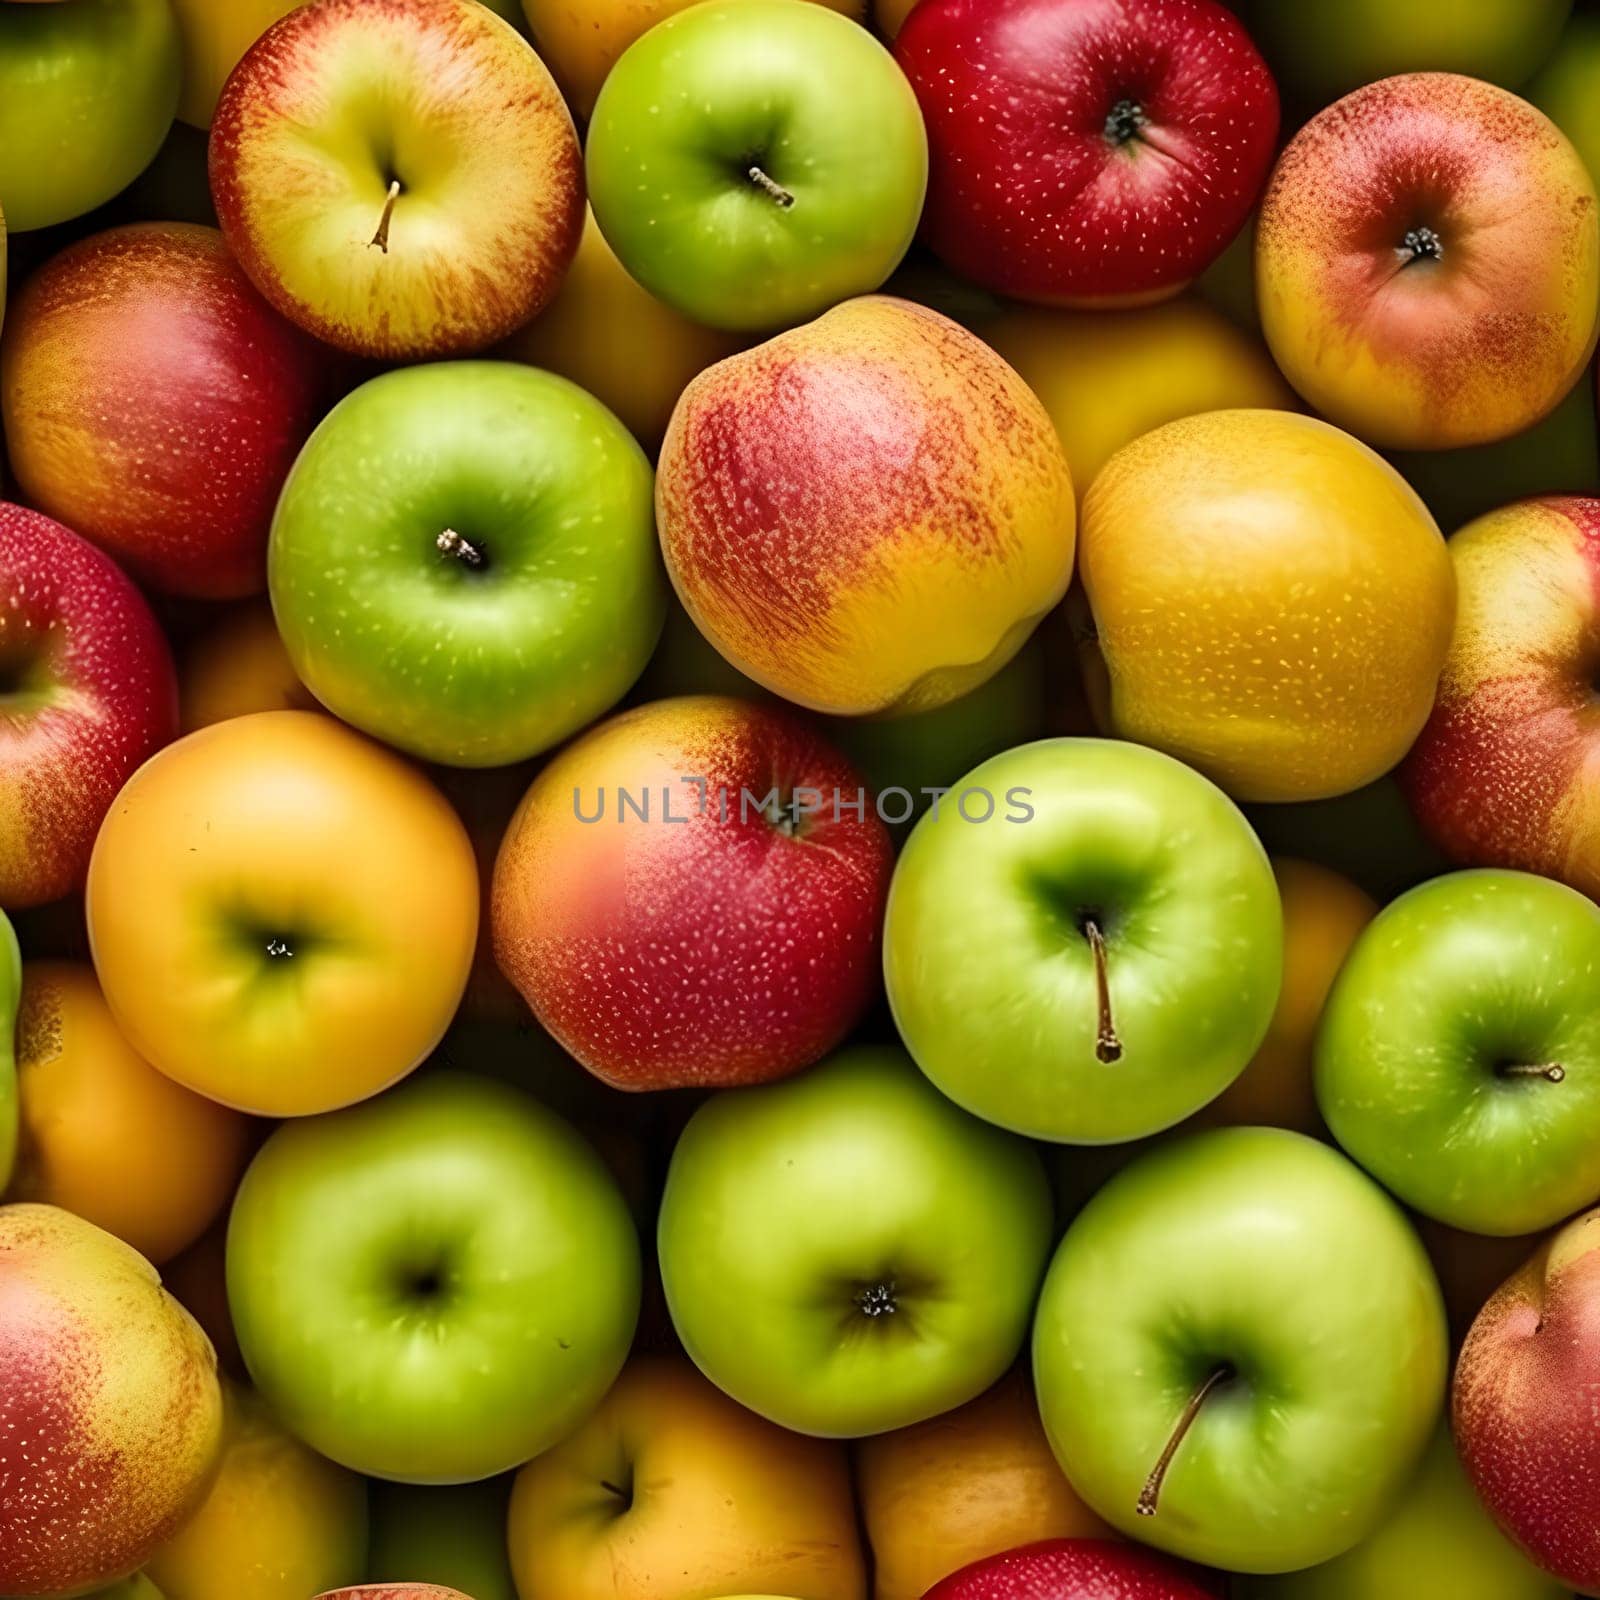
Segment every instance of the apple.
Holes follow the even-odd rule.
[[[367,1569],[370,1578],[393,1583],[402,1571],[414,1579],[456,1588],[478,1600],[518,1600],[509,1558],[507,1520],[512,1478],[503,1476],[478,1483],[454,1486],[413,1486],[373,1481],[370,1485],[370,1550]]]
[[[220,1371],[240,1380],[247,1378],[227,1304],[225,1273],[226,1216],[222,1216],[194,1245],[162,1267],[163,1280],[171,1295],[192,1314],[215,1348]]]
[[[1593,692],[1596,643],[1600,643],[1600,498],[1558,497],[1516,503],[1469,524],[1449,541],[1461,599],[1433,712],[1400,774],[1408,799],[1427,836],[1454,862],[1521,868],[1554,876],[1592,896],[1600,894],[1600,794],[1593,789],[1591,752],[1600,753],[1600,719]]]
[[[1167,424],[1119,451],[1096,478],[1085,501],[1080,545],[1081,579],[1093,620],[1093,668],[1106,679],[1107,732],[1155,746],[1198,768],[1239,800],[1306,800],[1346,793],[1382,776],[1402,758],[1428,718],[1455,611],[1455,579],[1443,539],[1423,504],[1386,461],[1328,423],[1285,411],[1217,411]]]
[[[1463,1463],[1477,1493],[1498,1525],[1540,1568],[1586,1594],[1600,1592],[1600,1512],[1595,1491],[1600,1481],[1600,1434],[1593,1399],[1600,1330],[1600,1212],[1590,1211],[1551,1236],[1487,1303],[1469,1331],[1457,1365],[1452,1396],[1452,1422]]]
[[[313,342],[277,315],[253,289],[213,228],[155,222],[94,235],[56,256],[32,276],[13,306],[0,367],[6,440],[15,477],[31,503],[92,540],[158,588],[203,598],[232,598],[264,587],[267,531],[282,482],[321,410],[322,365]]]
[[[929,195],[921,232],[936,254],[960,274],[1005,295],[1047,303],[1127,307],[1171,296],[1202,272],[1243,226],[1271,166],[1278,130],[1278,97],[1272,77],[1243,27],[1218,0],[1165,0],[1159,5],[1085,5],[1079,0],[922,0],[895,36],[895,56],[912,83],[926,119],[930,152]]]
[[[288,318],[346,352],[391,361],[470,353],[504,338],[553,298],[578,242],[584,210],[581,159],[572,120],[547,69],[511,25],[474,0],[314,0],[278,22],[253,45],[226,82],[212,122],[210,162],[214,200],[228,244],[260,292]]]
[[[520,1089],[454,1072],[424,1078],[359,1107],[286,1124],[272,1135],[247,1170],[232,1211],[227,1244],[228,1298],[246,1363],[263,1396],[289,1428],[330,1460],[368,1475],[418,1483],[466,1482],[494,1475],[526,1461],[569,1432],[600,1400],[621,1367],[637,1322],[640,1277],[638,1241],[628,1208],[595,1152],[568,1125]]]
[[[1344,1156],[1304,1136],[1279,1129],[1230,1128],[1172,1141],[1143,1156],[1107,1183],[1071,1223],[1046,1277],[1035,1327],[1033,1363],[1043,1419],[1061,1466],[1088,1504],[1121,1532],[1188,1559],[1250,1573],[1286,1572],[1331,1559],[1367,1537],[1399,1501],[1441,1413],[1448,1357],[1443,1305],[1427,1256],[1399,1209]]]
[[[1545,112],[1572,142],[1592,176],[1600,166],[1600,113],[1595,104],[1594,87],[1600,79],[1600,20],[1584,10],[1568,18],[1541,69],[1525,89],[1526,98]],[[1554,6],[1560,0],[1548,0]]]
[[[364,1585],[328,1592],[316,1597],[316,1600],[477,1600],[455,1589],[436,1585],[408,1583]]]
[[[863,1522],[873,1556],[874,1600],[918,1600],[936,1584],[974,1562],[1041,1541],[1110,1538],[1110,1530],[1075,1494],[1051,1453],[1030,1385],[1015,1372],[980,1397],[945,1415],[859,1442],[856,1454],[856,1480]]]
[[[268,710],[317,710],[318,702],[300,679],[284,646],[269,604],[264,598],[227,608],[188,642],[179,669],[180,730],[185,734],[235,717]]]
[[[471,844],[457,816],[436,788],[400,758],[325,717],[304,712],[266,712],[221,723],[184,737],[142,768],[118,795],[96,841],[85,897],[89,939],[105,999],[130,1046],[167,1077],[225,1104],[266,1116],[297,1116],[351,1104],[401,1079],[431,1052],[454,1014],[470,970],[478,923],[479,889]]]
[[[148,1559],[145,1570],[166,1600],[215,1600],[219,1581],[225,1577],[228,1600],[299,1600],[317,1591],[362,1578],[367,1555],[367,1486],[361,1479],[317,1454],[285,1430],[259,1397],[240,1385],[224,1384],[224,1429],[218,1468],[204,1501],[180,1530]]]
[[[1447,1425],[1437,1428],[1421,1467],[1392,1514],[1367,1539],[1337,1559],[1295,1574],[1245,1580],[1235,1588],[1238,1600],[1389,1600],[1401,1594],[1408,1600],[1571,1600],[1571,1590],[1532,1565],[1496,1528],[1465,1475]]]
[[[653,296],[711,327],[757,331],[789,326],[881,285],[905,254],[916,230],[927,181],[927,145],[915,96],[883,46],[848,16],[804,0],[710,0],[660,20],[625,51],[607,76],[594,105],[586,145],[587,179],[595,218],[623,265]]]
[[[1263,200],[1257,234],[1257,285],[1264,333],[1277,362],[1301,396],[1326,417],[1375,445],[1401,449],[1435,449],[1485,443],[1515,435],[1551,412],[1579,379],[1595,347],[1600,295],[1600,228],[1594,184],[1571,144],[1542,112],[1501,88],[1461,75],[1426,71],[1385,79],[1356,90],[1308,122],[1284,150]]]
[[[928,1591],[926,1600],[1104,1600],[1208,1600],[1211,1593],[1184,1569],[1158,1555],[1129,1544],[1100,1539],[1064,1538],[1036,1543],[987,1557],[949,1576]]]
[[[1270,865],[1250,826],[1218,788],[1168,756],[1135,745],[1091,739],[1055,739],[1022,746],[978,766],[918,825],[896,865],[885,922],[883,968],[899,1036],[932,1082],[966,1110],[1029,1137],[1090,1145],[1134,1139],[1175,1124],[1221,1092],[1253,1057],[1273,1016],[1282,970],[1282,918]]]
[[[665,595],[654,536],[651,470],[639,446],[606,408],[563,378],[512,363],[466,362],[419,366],[383,374],[353,392],[319,425],[288,477],[272,523],[268,581],[278,627],[295,668],[321,702],[343,719],[410,753],[456,765],[501,766],[530,757],[569,736],[610,707],[639,675],[659,634]]]
[[[222,1408],[213,1350],[192,1318],[162,1288],[156,1271],[130,1246],[66,1211],[33,1203],[0,1205],[0,1481],[9,1487],[0,1500],[0,1591],[8,1595],[72,1595],[127,1577],[184,1522],[204,1497],[221,1440]]]
[[[1050,1196],[1041,1163],[1024,1143],[965,1114],[936,1092],[898,1049],[858,1046],[787,1082],[715,1095],[691,1117],[674,1150],[659,1216],[658,1255],[668,1306],[683,1347],[704,1373],[740,1403],[786,1428],[829,1437],[860,1436],[909,1425],[969,1400],[998,1380],[1022,1345],[1051,1234]]]
[[[1448,874],[1413,889],[1383,910],[1357,942],[1329,997],[1316,1043],[1316,1094],[1327,1125],[1344,1149],[1412,1208],[1449,1225],[1479,1234],[1512,1235],[1543,1229],[1600,1198],[1600,1018],[1592,1004],[1591,970],[1600,970],[1600,907],[1577,891],[1530,874],[1486,869]]]
[[[221,7],[208,0],[170,0],[182,46],[182,89],[177,114],[183,122],[202,130],[209,128],[222,88],[235,66],[259,37],[303,0],[231,0]]]
[[[1018,375],[976,337],[935,312],[891,297],[870,296],[841,305],[814,322],[713,366],[688,384],[661,448],[656,513],[668,572],[694,623],[741,672],[789,700],[831,714],[904,713],[931,709],[974,689],[1008,662],[1065,591],[1073,568],[1075,509],[1069,470],[1046,411]]]
[[[49,517],[0,501],[0,589],[8,598],[0,616],[0,906],[16,909],[50,902],[82,886],[98,826],[119,789],[141,763],[177,733],[177,697],[173,664],[163,633],[136,587],[108,557]]]
[[[22,1140],[9,1198],[59,1206],[122,1238],[157,1266],[193,1244],[230,1201],[250,1150],[251,1130],[245,1118],[160,1074],[132,1049],[116,1027],[91,968],[78,962],[38,961],[25,965],[16,1033]]]
[[[170,1600],[170,1596],[165,1598],[147,1576],[141,1573],[137,1573],[112,1585],[94,1590],[87,1600]],[[61,0],[42,0],[42,3],[61,3]]]
[[[4,911],[0,909],[0,1195],[5,1192],[12,1178],[19,1133],[18,1087],[15,1042],[17,1016],[20,1008],[23,973],[20,949],[14,930]]]
[[[58,0],[51,4],[0,4],[0,205],[13,232],[38,229],[85,214],[124,189],[153,158],[172,123],[179,96],[180,54],[178,33],[169,0]]]
[[[789,1434],[736,1405],[679,1357],[635,1359],[581,1428],[519,1471],[509,1507],[509,1545],[519,1594],[577,1600],[687,1600],[745,1590],[824,1600],[866,1600],[867,1580],[844,1449],[836,1443]]]

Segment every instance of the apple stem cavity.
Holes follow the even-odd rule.
[[[1173,1431],[1140,1492],[1136,1505],[1136,1515],[1143,1517],[1156,1516],[1160,1493],[1167,1473],[1180,1447],[1213,1390],[1233,1376],[1233,1369],[1224,1364],[1212,1371],[1190,1396]]]
[[[1125,145],[1137,137],[1149,120],[1141,105],[1131,98],[1124,98],[1117,101],[1107,114],[1103,128],[1104,136],[1109,143],[1119,147]]]
[[[753,162],[748,166],[746,174],[751,183],[761,190],[781,208],[786,210],[792,207],[796,201],[794,195],[779,184],[757,164]]]
[[[402,185],[398,179],[394,179],[389,186],[385,203],[376,232],[370,241],[368,248],[376,246],[386,255],[388,251],[388,243],[391,224],[397,201],[402,191]]]
[[[1527,1064],[1523,1063],[1507,1063],[1499,1066],[1496,1070],[1498,1076],[1510,1078],[1539,1078],[1554,1084],[1559,1084],[1565,1080],[1566,1072],[1562,1065],[1554,1063]]]
[[[454,557],[464,565],[473,568],[482,568],[485,563],[484,552],[453,529],[447,528],[437,536],[435,543],[437,550],[442,554]]]
[[[1109,987],[1105,941],[1097,920],[1093,917],[1086,917],[1083,923],[1083,932],[1093,955],[1097,994],[1097,1032],[1095,1050],[1096,1058],[1103,1064],[1112,1064],[1121,1059],[1123,1048],[1114,1025]]]

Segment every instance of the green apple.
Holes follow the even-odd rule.
[[[1592,176],[1600,172],[1600,16],[1582,11],[1567,23],[1551,56],[1525,90],[1526,97],[1547,114],[1575,146]]]
[[[0,3],[0,207],[14,232],[40,228],[82,215],[117,194],[151,161],[174,120],[180,91],[180,46],[177,25],[168,0],[55,0],[51,3]]]
[[[286,1123],[269,1138],[246,1172],[231,1214],[227,1244],[227,1297],[244,1359],[257,1386],[283,1422],[323,1455],[372,1476],[422,1483],[469,1482],[509,1470],[549,1446],[596,1404],[622,1366],[637,1320],[641,1280],[637,1236],[623,1198],[595,1152],[555,1115],[508,1084],[442,1072],[343,1111]]]
[[[631,434],[597,401],[563,378],[518,364],[480,361],[417,366],[384,374],[349,394],[314,431],[285,483],[269,539],[269,588],[280,633],[297,672],[319,700],[342,719],[409,753],[457,766],[504,766],[544,750],[598,717],[623,695],[647,662],[663,621],[666,587],[655,538],[651,468]]]
[[[848,1050],[794,1079],[715,1095],[690,1119],[673,1154],[659,1217],[659,1261],[669,1309],[685,1350],[710,1379],[746,1407],[792,1430],[831,1437],[861,1436],[907,1425],[970,1400],[1002,1376],[1021,1348],[1051,1237],[1051,1196],[1039,1158],[1025,1144],[968,1116],[933,1090],[899,1050],[864,1047]]]
[[[1449,1359],[1441,1292],[1422,1246],[1397,1206],[1340,1153],[1303,1135],[1268,1128],[1231,1128],[1166,1142],[1110,1180],[1069,1227],[1047,1275],[1034,1328],[1034,1369],[1041,1414],[1054,1451],[1079,1495],[1114,1528],[1182,1557],[1242,1572],[1285,1572],[1334,1558],[1368,1535],[1397,1503],[1441,1414]]]
[[[1234,1585],[1235,1600],[1432,1600],[1570,1600],[1571,1590],[1535,1566],[1498,1531],[1462,1469],[1448,1426],[1438,1427],[1421,1468],[1391,1516],[1355,1548],[1330,1562],[1288,1576],[1245,1578]]]
[[[1283,918],[1267,854],[1236,807],[1214,784],[1167,755],[1132,743],[1065,737],[1021,746],[976,767],[917,825],[897,864],[886,912],[884,960],[889,1000],[901,1037],[931,1081],[967,1110],[1019,1133],[1062,1142],[1097,1144],[1139,1138],[1177,1123],[1220,1093],[1251,1059],[1271,1020],[1281,980]]]
[[[863,27],[824,6],[797,0],[707,0],[658,23],[626,50],[604,81],[590,123],[586,155],[590,202],[601,231],[629,273],[658,298],[703,324],[738,330],[774,329],[812,318],[837,302],[879,287],[899,263],[916,231],[928,176],[926,138],[916,97],[890,55]]]
[[[0,1195],[4,1192],[11,1178],[17,1149],[19,1120],[15,1033],[21,993],[22,969],[20,950],[13,928],[4,911],[0,909]]]
[[[369,1581],[433,1584],[456,1590],[477,1600],[518,1600],[511,1569],[507,1539],[507,1521],[512,1478],[499,1477],[481,1483],[447,1487],[374,1484],[371,1499],[371,1540],[367,1574]]]
[[[1600,906],[1554,880],[1508,870],[1480,869],[1447,874],[1415,888],[1385,908],[1359,937],[1329,995],[1316,1042],[1316,1092],[1324,1120],[1342,1147],[1410,1207],[1439,1221],[1475,1234],[1512,1235],[1541,1230],[1600,1199],[1600,1011],[1594,989],[1600,969]]]

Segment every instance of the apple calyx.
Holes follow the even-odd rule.
[[[751,183],[763,192],[781,208],[787,210],[795,204],[795,198],[793,194],[775,181],[757,162],[751,162],[746,170],[746,175]]]
[[[1233,1368],[1224,1364],[1214,1369],[1191,1394],[1170,1437],[1141,1489],[1135,1508],[1137,1516],[1152,1517],[1157,1514],[1159,1498],[1166,1474],[1182,1443],[1198,1416],[1205,1402],[1215,1388],[1233,1378]]]
[[[899,1310],[894,1281],[889,1280],[864,1286],[855,1296],[855,1304],[862,1315],[872,1319],[893,1315]]]
[[[1566,1074],[1565,1068],[1557,1063],[1540,1063],[1536,1064],[1516,1063],[1504,1063],[1496,1068],[1497,1076],[1509,1078],[1541,1078],[1553,1084],[1558,1084],[1564,1081]]]
[[[464,565],[473,568],[483,568],[486,559],[483,551],[453,529],[447,527],[435,539],[436,548],[440,553],[453,557]]]
[[[1103,128],[1104,136],[1108,142],[1117,147],[1125,145],[1137,137],[1143,128],[1148,125],[1149,119],[1139,102],[1126,97],[1116,101],[1106,116]]]
[[[1443,255],[1443,242],[1433,228],[1423,225],[1407,230],[1396,253],[1402,258],[1403,265],[1409,265],[1421,260],[1441,260]]]
[[[1097,1029],[1095,1051],[1097,1060],[1104,1064],[1113,1064],[1122,1057],[1123,1047],[1115,1028],[1112,1012],[1104,937],[1095,916],[1088,916],[1083,919],[1082,929],[1093,955],[1097,994]]]
[[[266,938],[264,946],[267,957],[272,960],[291,959],[295,953],[292,945],[288,939],[281,935],[271,935]]]
[[[397,201],[402,191],[402,185],[398,179],[393,179],[389,186],[385,203],[376,231],[367,248],[377,246],[385,256],[388,252],[388,243],[391,224]]]

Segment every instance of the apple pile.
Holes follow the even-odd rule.
[[[1600,165],[1600,13],[1583,0],[29,0],[25,0],[0,0],[0,1592],[12,1600],[1559,1600],[1600,1595]]]

